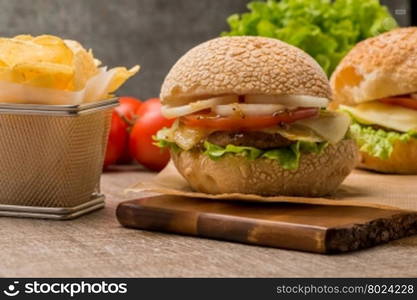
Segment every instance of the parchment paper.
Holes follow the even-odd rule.
[[[250,201],[261,202],[281,202],[345,206],[358,206],[384,208],[390,209],[391,208],[411,210],[417,210],[417,176],[395,175],[388,175],[368,172],[360,170],[356,170],[350,175],[347,178],[334,195],[324,198],[290,197],[286,196],[266,197],[255,195],[241,194],[237,193],[231,194],[219,194],[215,195],[200,193],[193,191],[186,181],[178,172],[171,161],[165,169],[160,172],[153,180],[136,183],[125,191],[128,193],[136,193],[151,192],[172,195],[211,199]]]
[[[0,80],[0,99],[5,103],[26,103],[52,105],[77,105],[86,102],[91,102],[99,100],[106,95],[107,89],[115,73],[115,69],[109,70],[105,67],[99,68],[99,73],[88,80],[84,89],[77,91],[68,91],[37,87],[28,85],[9,82]]]

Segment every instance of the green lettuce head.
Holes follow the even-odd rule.
[[[206,141],[204,143],[204,154],[211,158],[212,160],[216,160],[220,159],[226,155],[236,155],[245,157],[250,160],[260,159],[263,158],[277,161],[284,169],[291,170],[296,170],[299,166],[300,159],[302,154],[307,154],[312,153],[317,154],[321,154],[328,144],[326,142],[318,143],[312,142],[298,141],[290,146],[280,148],[265,150],[247,146],[238,146],[230,144],[225,147],[219,146]],[[182,150],[174,143],[155,136],[154,135],[155,145],[161,148],[171,148],[173,151],[178,152]]]
[[[222,36],[239,36],[246,35],[276,38],[302,49],[313,57],[322,67],[329,77],[339,62],[356,43],[367,38],[372,37],[395,28],[397,24],[386,7],[381,5],[378,0],[337,0],[333,1],[327,0],[268,0],[251,2],[247,5],[250,12],[230,16],[227,20],[231,31],[223,32]]]

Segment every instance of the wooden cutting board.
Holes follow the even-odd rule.
[[[119,204],[116,212],[118,220],[123,226],[147,230],[159,231],[232,241],[257,245],[321,253],[336,253],[352,251],[373,246],[417,233],[417,212],[362,207],[342,206],[331,206],[273,203],[254,203],[230,202],[162,195],[127,201]]]

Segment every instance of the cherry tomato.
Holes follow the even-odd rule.
[[[127,144],[129,139],[128,126],[126,122],[119,115],[114,109],[112,113],[111,127],[110,129],[104,162],[104,166],[105,168],[110,165],[115,163],[122,155]]]
[[[225,130],[253,130],[271,127],[280,123],[291,123],[299,120],[316,116],[319,112],[318,108],[301,108],[294,111],[289,111],[269,116],[249,116],[241,117],[237,116],[223,117],[214,116],[206,114],[195,114],[186,116],[181,118],[181,122],[186,125],[192,127],[201,127],[210,129]]]
[[[414,99],[410,97],[390,97],[392,98],[388,98],[380,99],[379,101],[386,104],[393,105],[401,106],[407,108],[415,110],[417,110],[417,100]]]
[[[153,98],[144,102],[137,112],[138,117],[131,131],[129,146],[130,152],[137,162],[150,169],[156,171],[158,171],[164,168],[170,159],[169,151],[166,149],[161,149],[153,144],[154,142],[153,137],[158,131],[164,127],[169,127],[173,124],[174,120],[165,119],[161,114],[161,104],[159,98]]]
[[[114,109],[122,118],[126,122],[128,126],[128,132],[131,128],[133,126],[135,121],[137,117],[136,112],[140,107],[142,103],[139,99],[132,97],[120,97],[119,102],[120,104]],[[127,140],[124,147],[124,150],[120,157],[117,159],[116,163],[121,164],[130,164],[133,160],[129,150],[129,140]]]
[[[115,109],[120,116],[125,119],[126,122],[131,123],[131,125],[133,125],[136,117],[136,113],[139,108],[142,104],[142,103],[139,99],[131,97],[120,97],[119,99],[119,103],[120,103]]]

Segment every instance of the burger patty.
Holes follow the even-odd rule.
[[[277,133],[273,134],[268,133],[264,132],[255,131],[241,132],[221,131],[217,131],[210,134],[207,138],[208,141],[213,144],[224,147],[230,144],[238,146],[247,146],[254,147],[260,149],[269,149],[274,148],[285,147],[290,145],[294,143],[293,141],[289,140]]]

